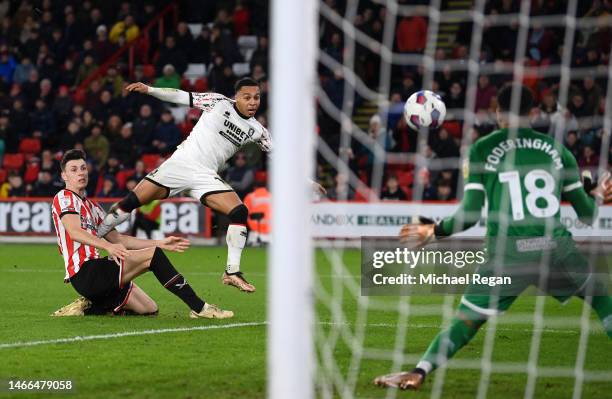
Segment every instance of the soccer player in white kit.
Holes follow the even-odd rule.
[[[269,152],[272,146],[270,134],[254,117],[260,105],[260,88],[258,83],[250,78],[242,78],[235,84],[235,100],[216,93],[193,93],[175,89],[159,88],[150,87],[140,82],[127,85],[126,90],[150,95],[162,100],[201,109],[204,112],[188,137],[164,163],[150,173],[123,199],[111,208],[99,230],[100,238],[117,225],[128,219],[131,211],[156,199],[163,199],[185,192],[206,206],[229,217],[230,221],[226,238],[228,253],[226,268],[222,278],[224,284],[234,286],[245,292],[254,292],[256,288],[244,278],[240,269],[240,257],[247,240],[247,228],[248,210],[233,189],[219,177],[218,172],[223,166],[243,145],[254,142],[265,152]],[[314,182],[315,190],[325,192],[321,186]]]

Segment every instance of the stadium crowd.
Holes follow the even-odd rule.
[[[203,2],[193,0],[178,2],[178,19],[167,18],[161,39],[157,24],[152,26],[145,49],[150,64],[136,66],[129,77],[128,58],[125,54],[98,79],[87,79],[120,48],[139,39],[147,26],[170,2],[157,1],[27,0],[19,2],[1,0],[0,13],[0,197],[53,196],[62,185],[57,160],[63,150],[82,147],[89,155],[90,183],[87,190],[92,197],[122,197],[149,171],[157,166],[188,134],[200,115],[198,110],[190,110],[178,121],[171,109],[151,96],[129,94],[123,89],[130,81],[143,81],[155,86],[198,91],[215,91],[231,97],[237,75],[248,74],[262,83],[262,104],[256,117],[267,126],[268,75],[268,3],[262,0]],[[418,183],[424,200],[448,200],[455,199],[463,134],[470,134],[470,141],[495,129],[495,92],[512,77],[511,70],[478,77],[475,101],[476,125],[466,133],[462,123],[468,73],[447,67],[435,72],[433,90],[443,96],[448,110],[447,122],[420,144],[401,116],[404,101],[423,84],[424,67],[393,65],[389,107],[381,114],[372,115],[364,138],[352,137],[348,146],[341,139],[338,111],[329,106],[354,113],[366,102],[356,91],[353,101],[344,98],[346,81],[341,69],[321,65],[319,71],[322,90],[318,108],[318,135],[335,153],[350,159],[350,173],[339,173],[331,160],[318,158],[318,179],[329,189],[330,199],[366,199],[370,191],[345,185],[354,173],[366,186],[374,185],[375,170],[385,171],[380,192],[373,193],[383,199],[401,200],[412,199],[412,186]],[[540,131],[562,137],[583,168],[598,168],[607,80],[582,71],[608,67],[612,2],[607,1],[581,2],[576,17],[597,17],[600,23],[576,30],[572,55],[572,81],[566,108],[557,103],[559,75],[526,74],[523,82],[533,89],[538,101],[532,110],[531,123]],[[545,69],[562,62],[564,27],[560,26],[532,27],[529,31],[525,65]],[[519,25],[513,24],[485,26],[480,54],[480,64],[512,67]],[[247,147],[236,155],[224,176],[242,198],[254,188],[256,174],[266,169],[266,160],[256,148]],[[429,21],[421,16],[398,18],[393,49],[396,53],[424,53]],[[382,85],[380,56],[359,42],[354,53],[355,73],[367,87],[376,91]],[[387,12],[378,4],[361,0],[354,26],[375,40],[382,41]],[[344,33],[327,18],[321,17],[320,50],[341,66],[347,55]],[[460,24],[453,49],[435,51],[436,61],[455,60],[458,66],[467,62],[473,25],[467,22]],[[448,161],[441,170],[414,169],[412,155],[417,151],[428,158]],[[487,14],[505,14],[518,12],[518,0],[488,1]],[[557,2],[541,0],[532,2],[532,15],[564,14]],[[345,3],[339,0],[324,0],[325,6],[345,16]],[[195,78],[187,74],[190,64],[201,64],[206,74]],[[244,52],[241,44],[244,37],[252,38],[252,50]],[[376,147],[386,150],[386,156],[380,157]],[[201,24],[200,29],[192,30],[190,24]]]

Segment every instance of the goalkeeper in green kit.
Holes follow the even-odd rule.
[[[485,239],[488,260],[477,271],[484,276],[514,276],[511,288],[469,285],[448,328],[436,336],[421,359],[412,371],[379,376],[373,382],[379,386],[406,389],[419,389],[427,376],[453,356],[472,339],[489,317],[507,311],[522,291],[533,284],[563,303],[574,295],[588,302],[601,320],[608,336],[612,339],[612,299],[602,287],[606,285],[589,271],[589,262],[576,248],[572,237],[560,220],[561,200],[570,202],[582,223],[592,224],[597,214],[597,205],[612,202],[612,184],[609,173],[603,173],[596,186],[581,182],[577,162],[572,154],[553,138],[530,129],[511,126],[509,117],[513,87],[520,97],[519,113],[521,117],[527,116],[533,104],[532,93],[525,87],[508,85],[499,92],[497,117],[500,129],[476,141],[469,150],[469,162],[464,165],[465,191],[463,199],[455,214],[435,224],[410,224],[403,227],[400,234],[400,241],[415,243],[419,246],[470,228],[479,221],[482,208],[487,200],[487,231]]]

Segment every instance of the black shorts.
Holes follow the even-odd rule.
[[[106,258],[102,258],[89,260],[83,263],[80,269],[70,280],[71,284],[77,292],[92,302],[92,314],[104,314],[110,312],[118,312],[128,301],[133,286],[132,281],[121,286],[122,268],[115,262]]]

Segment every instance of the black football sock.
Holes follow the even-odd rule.
[[[133,191],[130,191],[128,195],[123,198],[118,204],[119,209],[127,213],[129,213],[138,208],[142,205],[140,201],[136,195]]]
[[[160,248],[156,248],[150,264],[150,269],[161,284],[188,305],[194,312],[199,312],[203,309],[205,302],[200,298],[197,295],[181,274],[176,270],[167,257]]]

